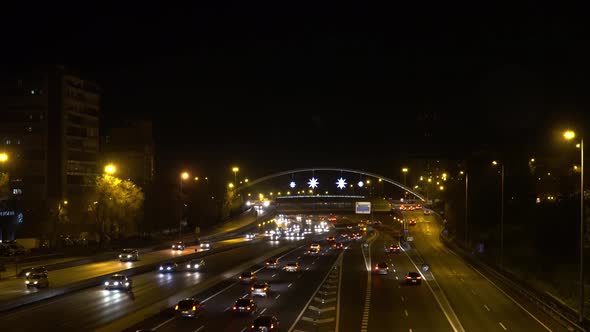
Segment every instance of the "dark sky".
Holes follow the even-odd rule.
[[[148,115],[154,118],[161,155],[170,160],[223,160],[254,164],[261,161],[281,166],[286,163],[312,164],[357,163],[365,157],[373,162],[462,151],[483,144],[505,145],[516,140],[527,144],[542,137],[553,125],[580,124],[587,106],[589,64],[588,27],[584,8],[544,7],[534,1],[506,6],[473,2],[393,2],[387,8],[359,1],[355,3],[250,2],[200,1],[184,4],[119,1],[113,5],[26,3],[22,7],[4,11],[0,26],[3,38],[0,58],[5,65],[18,64],[62,63],[78,68],[103,86],[103,110],[106,120],[129,114]]]

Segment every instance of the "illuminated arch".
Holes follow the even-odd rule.
[[[248,183],[236,188],[236,192],[240,191],[262,182],[275,178],[295,173],[319,171],[328,171],[343,172],[360,174],[371,177],[381,179],[386,182],[396,186],[405,191],[413,195],[425,203],[425,198],[411,189],[394,180],[378,174],[364,171],[349,169],[338,168],[324,167],[319,167],[315,168],[306,168],[283,171],[268,175],[252,181],[249,181]]]

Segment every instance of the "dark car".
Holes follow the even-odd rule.
[[[49,283],[47,274],[40,273],[36,274],[33,273],[26,277],[25,282],[25,284],[27,288],[45,288],[49,287]]]
[[[40,267],[30,268],[26,270],[25,275],[25,277],[27,277],[32,274],[43,274],[47,275],[48,273],[48,271],[46,267],[42,266]]]
[[[251,325],[251,331],[279,331],[279,321],[275,316],[265,315],[257,317]]]
[[[267,297],[270,286],[265,282],[255,282],[251,287],[251,295],[254,296],[262,296]]]
[[[410,272],[406,275],[405,279],[407,284],[421,284],[422,278],[420,274],[416,272]]]
[[[253,272],[243,272],[239,277],[240,281],[243,283],[250,283],[251,281],[255,281],[257,278],[255,273]]]
[[[186,299],[179,301],[175,307],[175,311],[180,317],[194,318],[198,317],[202,310],[202,304],[198,301],[193,298],[186,298]]]
[[[381,262],[383,263],[378,263],[375,267],[375,272],[379,274],[387,275],[389,271],[389,267],[387,263],[385,263]]]
[[[115,274],[110,277],[109,278],[104,284],[106,290],[116,289],[121,290],[131,290],[132,288],[132,283],[131,279],[123,275],[119,274]]]
[[[174,272],[178,270],[178,266],[176,263],[172,262],[164,262],[166,263],[162,263],[159,267],[159,271],[162,273],[170,272]]]
[[[316,249],[311,248],[306,251],[306,255],[311,256],[317,256],[319,255],[319,251],[320,250]]]
[[[119,259],[121,262],[132,261],[138,261],[139,259],[139,254],[138,250],[129,248],[127,249],[123,249],[119,255]]]
[[[179,250],[181,251],[185,249],[185,245],[184,242],[180,241],[177,242],[172,245],[172,250]]]
[[[190,271],[197,271],[202,270],[205,266],[205,261],[201,259],[195,259],[188,261],[186,264],[186,269]]]
[[[270,258],[272,259],[268,259],[265,263],[266,268],[273,268],[275,269],[279,267],[280,265],[280,264],[279,260],[275,258]]]
[[[391,244],[385,248],[385,251],[389,253],[399,253],[401,249],[399,245],[395,245]]]
[[[339,242],[334,243],[332,246],[334,249],[344,249],[344,247],[343,243]]]
[[[415,226],[417,223],[418,222],[414,219],[410,219],[409,221],[409,225],[411,226]]]
[[[237,300],[231,310],[235,313],[245,313],[253,315],[257,310],[257,306],[254,300],[252,299],[243,299],[241,298]]]

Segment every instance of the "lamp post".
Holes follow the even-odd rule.
[[[580,137],[580,141],[579,145],[580,151],[580,217],[580,233],[579,242],[580,240],[579,249],[580,253],[579,276],[579,319],[579,323],[583,323],[584,319],[584,249],[584,152],[583,137]],[[563,133],[564,139],[569,140],[574,139],[576,135],[574,131],[568,130]]]
[[[237,173],[239,172],[239,168],[234,166],[232,169],[232,171],[234,174],[234,183],[237,184]]]
[[[492,163],[495,167],[500,164],[501,174],[501,199],[500,206],[501,204],[500,225],[500,257],[499,264],[501,269],[503,269],[503,262],[504,240],[504,179],[505,173],[504,168],[504,164],[502,161],[501,163],[494,160]]]
[[[179,188],[180,198],[180,208],[179,229],[179,240],[183,239],[182,238],[182,232],[181,234],[182,226],[182,222],[184,209],[183,192],[183,181],[189,179],[190,175],[189,173],[185,171],[180,174]]]
[[[467,172],[465,172],[461,171],[461,174],[465,173],[465,243],[468,244],[468,197],[469,181],[469,177]]]
[[[401,169],[403,170],[402,171],[404,178],[404,186],[407,186],[406,179],[406,175],[408,171],[408,169],[409,168],[405,167]]]
[[[104,173],[110,175],[112,175],[116,173],[117,172],[117,168],[115,164],[109,163],[104,168]]]

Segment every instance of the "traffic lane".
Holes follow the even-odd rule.
[[[372,290],[372,297],[369,320],[369,330],[401,330],[428,331],[450,331],[452,328],[438,303],[426,284],[414,285],[406,285],[405,276],[408,272],[418,272],[407,256],[402,253],[385,253],[384,245],[397,244],[390,235],[382,234],[374,243],[372,254],[373,267],[380,262],[386,262],[390,267],[388,275],[373,274],[371,286]]]
[[[352,330],[356,327],[360,328],[361,324],[361,319],[363,311],[363,304],[365,300],[367,281],[367,270],[361,250],[361,244],[352,242],[347,244],[344,254],[341,269],[342,277],[340,293],[340,327]]]
[[[202,272],[191,273],[185,272],[162,274],[156,271],[140,275],[133,278],[133,291],[129,293],[116,291],[105,291],[100,286],[67,295],[31,306],[0,316],[4,327],[14,331],[47,330],[49,321],[51,329],[80,330],[93,329],[122,317],[131,312],[135,311],[169,297],[189,287],[216,276],[244,261],[255,259],[262,252],[275,249],[282,244],[263,242],[254,243],[250,246],[237,248],[205,257],[206,267]],[[54,317],[62,317],[66,313],[68,318],[55,321]],[[31,317],[37,318],[32,321]]]
[[[518,299],[520,305],[524,307],[526,311],[517,305],[507,296],[458,257],[452,254],[437,237],[442,228],[438,222],[423,220],[415,233],[416,240],[415,245],[436,274],[440,283],[464,326],[467,330],[474,326],[480,326],[483,320],[492,331],[497,328],[521,331],[539,330],[566,331],[564,327],[533,305],[527,299]],[[534,319],[527,311],[532,314],[536,317]],[[539,323],[536,319],[540,320],[543,324]]]
[[[51,288],[62,287],[72,283],[102,275],[109,274],[144,265],[151,264],[177,257],[189,255],[198,252],[207,251],[195,246],[191,246],[182,251],[175,251],[171,249],[167,249],[144,254],[140,256],[139,262],[121,262],[117,259],[72,267],[49,272],[49,282]],[[31,289],[27,289],[24,284],[24,279],[16,278],[0,283],[0,301],[7,300],[35,293],[44,290]],[[212,243],[214,247],[222,247],[241,242],[249,241],[242,237],[231,239]]]
[[[257,313],[252,316],[235,314],[232,310],[232,306],[238,298],[251,298],[250,291],[251,284],[243,284],[237,280],[215,293],[207,292],[195,295],[196,299],[205,300],[204,307],[201,317],[195,320],[177,318],[161,317],[144,322],[137,327],[157,327],[158,331],[204,331],[241,331],[248,328],[253,319],[260,314],[270,314],[278,317],[283,328],[290,326],[296,318],[297,314],[306,303],[319,283],[328,271],[338,253],[323,248],[321,255],[316,257],[309,257],[303,256],[308,247],[304,247],[289,253],[280,259],[282,267],[289,262],[299,261],[300,265],[300,271],[295,273],[287,272],[281,269],[267,269],[260,266],[253,266],[249,271],[257,271],[258,281],[264,281],[269,283],[270,289],[267,297],[253,297],[258,307]]]

